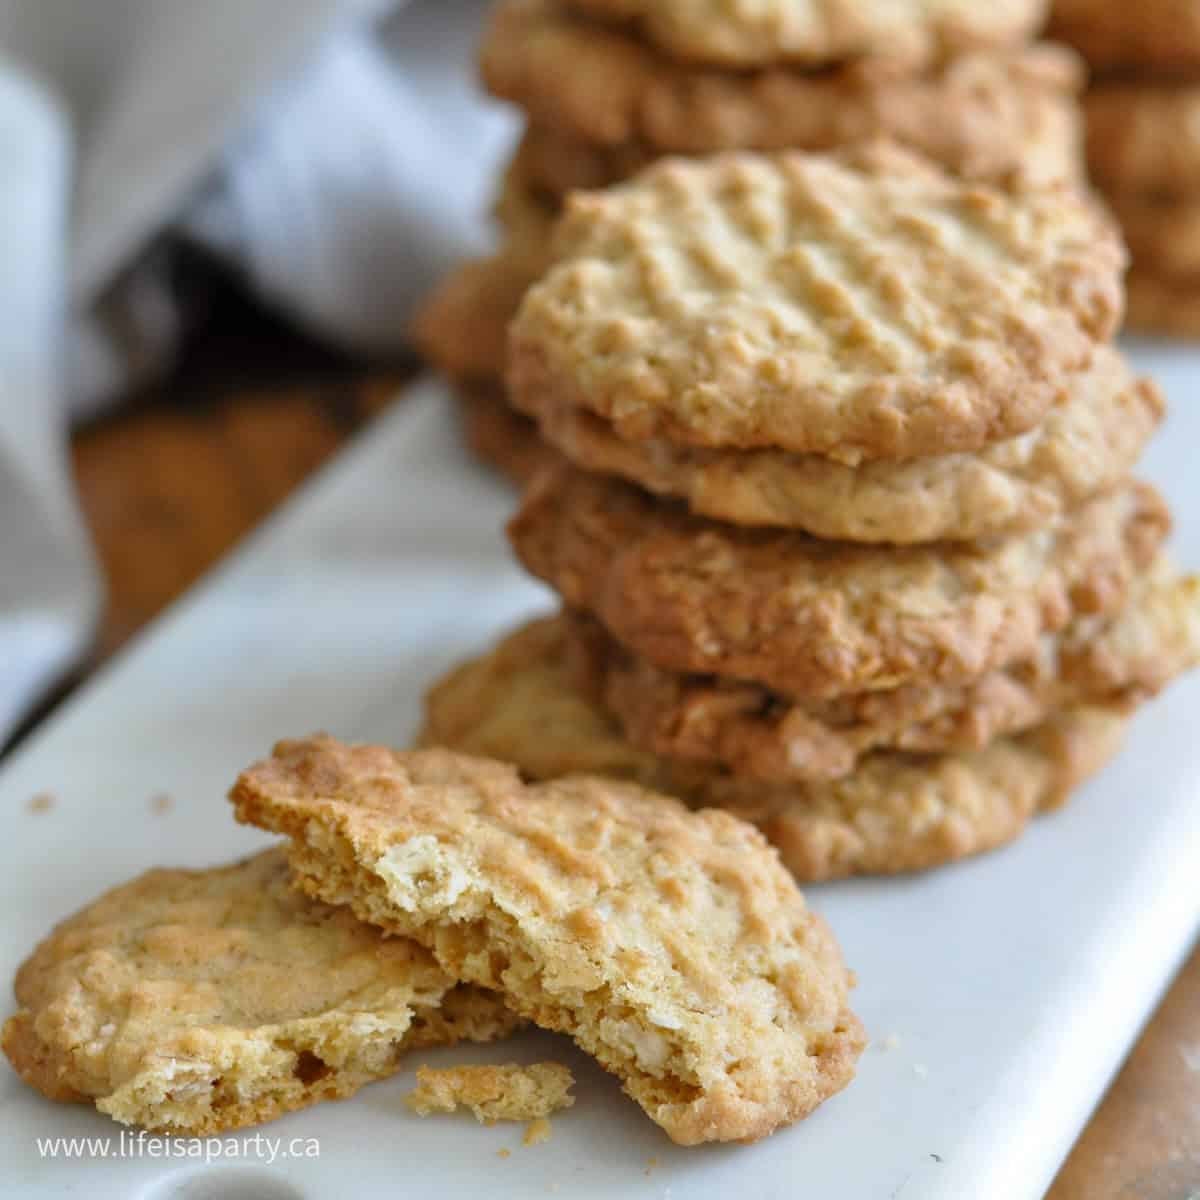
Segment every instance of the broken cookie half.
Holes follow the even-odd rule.
[[[286,855],[277,847],[234,865],[207,870],[155,870],[111,891],[57,927],[18,971],[14,990],[21,1008],[3,1027],[3,1050],[24,1080],[55,1101],[89,1101],[119,1121],[169,1133],[211,1134],[259,1123],[319,1101],[340,1098],[399,1069],[404,1050],[465,1040],[485,1041],[505,1035],[519,1022],[496,997],[459,984],[412,940],[387,936],[345,911],[313,900],[290,888]]]
[[[439,750],[401,752],[319,737],[277,745],[273,757],[242,774],[231,795],[240,820],[289,834],[295,881],[314,898],[351,907],[362,920],[425,944],[454,979],[498,991],[511,1009],[546,1028],[567,1033],[620,1079],[628,1092],[677,1143],[755,1139],[807,1114],[850,1081],[865,1040],[860,1024],[846,1005],[851,978],[829,929],[812,912],[761,833],[726,812],[688,810],[675,800],[612,780],[577,778],[526,786],[511,766]]]

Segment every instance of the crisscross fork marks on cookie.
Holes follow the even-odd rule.
[[[573,195],[554,238],[558,264],[526,295],[510,334],[509,383],[517,405],[530,411],[554,403],[588,409],[612,421],[619,436],[722,448],[774,447],[852,462],[972,450],[1031,428],[1085,369],[1120,317],[1121,243],[1088,205],[1069,190],[1007,191],[959,182],[893,147],[877,146],[839,155],[724,156],[702,163],[672,159],[607,192]]]

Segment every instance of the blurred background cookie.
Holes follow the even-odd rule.
[[[1051,32],[1079,50],[1093,70],[1085,102],[1088,162],[1092,177],[1123,225],[1133,258],[1128,295],[1128,326],[1139,331],[1200,337],[1200,9],[1186,0],[1144,0],[1136,4],[1109,3],[1104,0],[1055,0]]]
[[[493,95],[520,107],[528,124],[505,174],[497,214],[502,244],[499,263],[464,268],[435,295],[417,325],[418,339],[433,363],[453,377],[462,377],[465,354],[479,374],[476,332],[510,320],[516,310],[516,275],[501,278],[515,235],[512,207],[538,207],[549,222],[572,191],[609,186],[667,155],[705,155],[728,150],[830,149],[887,136],[965,177],[1044,184],[1085,180],[1082,119],[1078,99],[1084,72],[1076,55],[1066,47],[1035,41],[1046,5],[1030,0],[1001,5],[965,0],[885,6],[827,5],[722,6],[679,0],[666,6],[562,0],[499,0],[479,52],[482,82]],[[549,239],[533,238],[546,265]],[[479,339],[479,347],[499,344],[494,332]]]

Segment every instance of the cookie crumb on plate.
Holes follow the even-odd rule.
[[[569,1107],[575,1102],[569,1093],[574,1081],[570,1069],[558,1063],[544,1062],[535,1064],[471,1065],[440,1069],[423,1066],[417,1070],[417,1088],[405,1098],[406,1105],[421,1116],[453,1112],[460,1107],[470,1108],[479,1122],[499,1120],[534,1121],[526,1135],[525,1144],[530,1145],[549,1139],[549,1125],[544,1132],[533,1129],[537,1122],[556,1110]]]

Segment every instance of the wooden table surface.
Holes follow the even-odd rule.
[[[411,365],[364,368],[313,345],[234,298],[220,309],[226,315],[191,345],[174,378],[117,415],[77,434],[72,452],[83,504],[108,579],[109,603],[93,665],[116,649],[202,573],[387,402],[412,371]],[[1200,949],[1182,971],[1049,1192],[1050,1200],[1200,1200]]]

